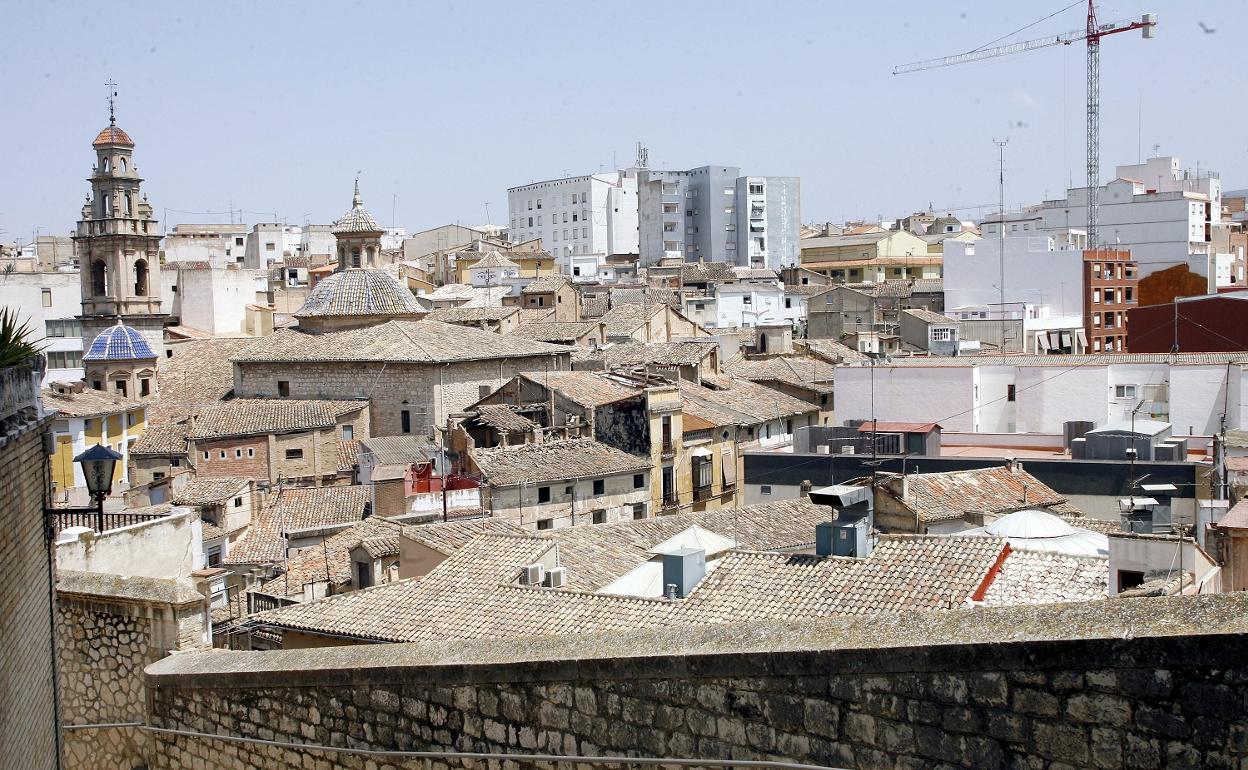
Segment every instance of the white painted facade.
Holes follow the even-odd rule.
[[[192,580],[191,572],[205,567],[201,519],[197,511],[184,507],[173,507],[169,516],[100,533],[85,533],[72,539],[67,535],[57,540],[56,563],[58,569],[177,580]]]
[[[716,284],[713,295],[704,297],[694,296],[684,298],[684,315],[705,328],[745,328],[765,324],[789,323],[794,326],[806,318],[806,295],[788,294],[778,280]]]
[[[986,355],[981,363],[954,358],[950,363],[843,365],[836,369],[838,419],[869,419],[873,415],[881,421],[939,422],[949,432],[1061,434],[1066,420],[1089,420],[1098,425],[1130,418],[1131,411],[1142,401],[1166,395],[1156,408],[1166,410],[1156,417],[1172,423],[1174,436],[1208,436],[1222,428],[1222,414],[1226,412],[1225,429],[1243,429],[1248,423],[1244,402],[1248,395],[1248,367],[1223,361],[1234,356],[1179,356],[1176,365],[1167,364],[1164,356],[1124,356],[1102,357],[1028,357],[1027,363],[996,364]]]
[[[178,317],[182,325],[215,335],[235,335],[245,333],[247,313],[246,308],[249,304],[264,303],[268,285],[267,271],[259,269],[219,268],[184,268],[163,271],[162,276],[173,276],[174,283],[168,286],[169,294],[161,297],[165,307],[171,308],[171,314]],[[178,288],[176,292],[172,291],[173,284]]]
[[[637,175],[634,169],[551,180],[510,188],[508,192],[509,236],[516,244],[541,238],[542,248],[557,257],[571,255],[638,253],[638,216]]]
[[[243,224],[178,224],[163,237],[161,252],[166,264],[182,262],[206,262],[215,267],[223,267],[228,264],[241,263],[245,257],[248,228]]]
[[[5,308],[16,308],[18,317],[28,325],[32,333],[32,339],[42,347],[49,363],[42,385],[57,381],[79,381],[85,376],[81,361],[83,350],[81,326],[76,317],[81,311],[81,283],[77,270],[61,272],[14,272],[0,278],[0,301]]]
[[[1099,194],[1099,241],[1102,246],[1130,249],[1140,268],[1140,277],[1180,264],[1187,264],[1192,271],[1210,279],[1209,291],[1216,290],[1216,263],[1211,247],[1211,229],[1221,222],[1221,182],[1217,175],[1201,170],[1198,174],[1182,169],[1178,157],[1149,158],[1145,163],[1117,167],[1115,179],[1101,188]],[[1070,188],[1065,199],[1051,200],[1005,216],[1006,235],[1041,234],[1062,238],[1073,231],[1086,233],[1088,188]],[[998,217],[992,216],[982,224],[984,242],[997,237],[1001,225]]]

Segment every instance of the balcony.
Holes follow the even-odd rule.
[[[703,501],[709,499],[713,496],[712,486],[708,485],[703,486],[695,486],[693,489],[693,500],[696,502]]]
[[[674,445],[671,437],[662,438],[660,450],[661,454],[664,458],[669,458],[674,455]]]
[[[72,511],[51,510],[49,514],[49,521],[54,537],[63,530],[72,527],[82,527],[94,530],[99,535],[109,531],[168,517],[169,513],[157,513],[145,514],[122,511],[118,512]]]
[[[674,508],[679,506],[679,499],[677,493],[673,490],[665,490],[662,496],[662,504],[663,508]]]

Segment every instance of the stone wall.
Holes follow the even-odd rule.
[[[1039,608],[1004,608],[804,623],[680,628],[596,636],[428,645],[393,645],[174,656],[148,669],[149,718],[154,726],[218,734],[356,748],[699,758],[774,759],[839,767],[900,768],[1240,767],[1248,753],[1248,672],[1241,650],[1248,637],[1248,597],[1238,594],[1190,598],[1120,600]],[[151,768],[376,768],[375,760],[356,755],[274,748],[198,737],[156,735]]]
[[[205,646],[203,596],[170,580],[126,578],[128,596],[87,595],[66,592],[82,590],[102,576],[106,584],[123,580],[118,576],[66,571],[59,579],[57,628],[63,724],[68,726],[145,721],[144,668],[175,650]],[[150,749],[148,735],[131,727],[100,729],[70,729],[63,732],[65,767],[107,770],[129,770],[142,764]]]
[[[0,562],[5,572],[0,587],[0,725],[0,765],[41,770],[57,767],[57,734],[54,704],[51,593],[48,571],[49,546],[45,540],[43,518],[44,493],[48,486],[48,459],[43,450],[43,433],[49,421],[19,414],[21,378],[15,384],[0,380],[0,452]],[[27,394],[32,405],[37,391],[26,381]],[[29,380],[30,372],[20,372]],[[17,368],[0,371],[12,373]]]

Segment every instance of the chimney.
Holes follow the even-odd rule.
[[[1022,465],[1015,457],[1007,457],[1005,461],[1005,467],[1013,474],[1017,474],[1023,471]]]
[[[809,499],[813,484],[809,479],[807,479],[800,482],[799,489],[799,497],[802,499]]]
[[[667,590],[667,598],[685,598],[706,573],[705,558],[705,549],[682,548],[662,555],[663,583]]]

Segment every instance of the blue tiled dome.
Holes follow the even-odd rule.
[[[92,342],[88,351],[83,357],[83,361],[116,361],[150,359],[156,358],[155,353],[137,330],[123,324],[119,321],[116,325],[100,333]]]

